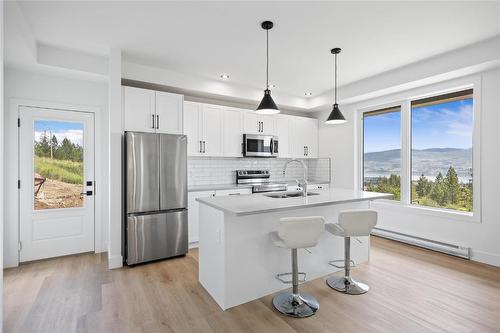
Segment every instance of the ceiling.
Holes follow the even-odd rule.
[[[339,57],[339,84],[344,85],[369,77],[500,34],[500,2],[358,2],[354,1],[344,2],[218,2],[100,1],[94,2],[64,1],[21,1],[20,7],[38,42],[99,55],[107,55],[110,47],[120,47],[127,61],[160,67],[207,79],[220,80],[219,75],[223,73],[230,75],[228,82],[254,89],[263,89],[265,84],[265,32],[259,27],[262,20],[270,19],[276,24],[270,32],[270,82],[276,85],[275,91],[302,98],[306,92],[312,92],[314,96],[324,93],[332,88],[332,56],[329,51],[333,46],[344,49]]]

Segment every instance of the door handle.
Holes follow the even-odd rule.
[[[93,191],[88,191],[80,193],[80,195],[92,196],[93,195]]]
[[[152,118],[152,128],[155,129],[155,116],[153,113]]]
[[[156,124],[156,129],[159,129],[159,115],[156,115],[156,121],[157,119]]]

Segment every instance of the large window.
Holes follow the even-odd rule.
[[[472,211],[473,207],[472,158],[473,108],[472,89],[435,97],[412,101],[411,106],[411,178],[411,200],[412,204],[466,211]]]
[[[401,115],[400,106],[364,113],[363,120],[364,156],[363,177],[364,189],[367,191],[389,193],[395,194],[393,200],[400,200],[401,184]]]
[[[393,199],[407,205],[470,212],[474,211],[473,188],[473,130],[474,126],[473,101],[473,89],[466,89],[436,96],[403,101],[396,107],[374,110],[362,113],[363,161],[363,190],[395,194]]]

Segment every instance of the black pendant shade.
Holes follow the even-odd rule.
[[[346,122],[346,120],[339,108],[337,102],[337,55],[341,52],[341,48],[335,48],[331,50],[331,52],[334,56],[334,83],[333,96],[334,102],[332,110],[329,116],[325,122],[327,124],[341,124]]]
[[[257,113],[264,114],[272,114],[279,113],[279,110],[272,98],[271,96],[271,92],[268,88],[264,91],[264,95],[256,111]]]
[[[269,83],[268,79],[269,75],[269,30],[273,28],[273,23],[270,21],[266,21],[261,24],[261,26],[266,32],[266,47],[267,45],[266,52],[266,88],[264,91],[264,95],[259,105],[256,110],[256,113],[261,114],[275,114],[280,112],[277,106],[273,100],[271,96],[271,92],[269,89]]]
[[[338,124],[345,123],[346,121],[343,115],[338,107],[338,104],[334,104],[331,112],[328,118],[325,122],[325,123],[330,124]]]

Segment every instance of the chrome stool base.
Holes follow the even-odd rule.
[[[352,295],[358,295],[366,293],[369,289],[369,286],[361,282],[355,280],[350,277],[341,276],[343,277],[331,277],[326,280],[327,285],[333,289],[339,292]]]
[[[311,295],[307,293],[295,294],[288,292],[279,292],[273,299],[273,304],[276,309],[283,314],[291,317],[300,318],[308,317],[314,315],[319,308],[319,304],[317,300]]]

